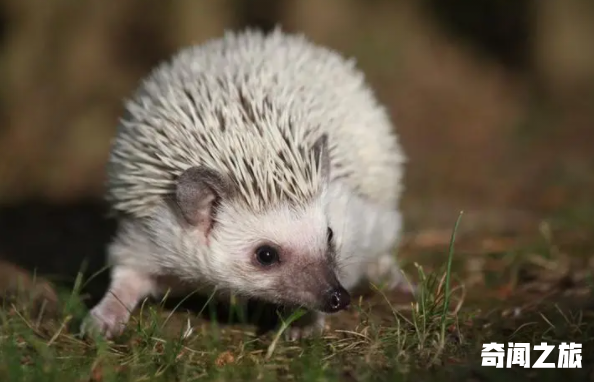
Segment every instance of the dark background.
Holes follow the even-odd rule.
[[[304,33],[312,39],[356,58],[380,98],[389,109],[409,161],[406,178],[406,193],[402,204],[409,233],[451,228],[459,210],[466,212],[462,229],[468,232],[483,232],[535,230],[542,221],[587,231],[592,211],[594,148],[594,3],[581,0],[546,1],[464,0],[323,0],[126,1],[2,0],[0,4],[0,198],[0,257],[29,269],[36,268],[55,277],[73,275],[87,257],[95,270],[103,261],[104,246],[113,232],[113,222],[105,220],[101,198],[106,158],[123,101],[152,67],[183,46],[219,36],[226,30],[252,26],[268,29],[279,23],[285,30]]]

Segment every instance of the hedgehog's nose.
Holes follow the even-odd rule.
[[[330,290],[327,294],[326,303],[324,309],[325,313],[332,313],[337,312],[346,308],[350,305],[350,294],[341,286]]]

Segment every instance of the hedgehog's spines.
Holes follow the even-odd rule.
[[[126,115],[121,120],[109,162],[108,197],[114,209],[138,216],[148,216],[153,205],[172,192],[172,185],[182,172],[193,166],[204,166],[227,176],[237,189],[237,200],[251,210],[259,211],[284,202],[301,204],[306,203],[320,193],[324,184],[319,158],[313,154],[315,142],[324,134],[330,134],[326,149],[332,160],[332,177],[346,179],[354,191],[389,202],[398,196],[388,196],[373,175],[364,175],[366,171],[376,171],[389,162],[398,165],[400,158],[394,138],[389,136],[390,123],[364,83],[362,74],[355,69],[353,60],[346,60],[331,50],[310,44],[303,35],[286,35],[278,28],[268,34],[250,29],[240,33],[228,32],[222,37],[183,50],[171,59],[154,69],[126,105]],[[357,129],[367,129],[372,125],[377,126],[373,134],[358,134]],[[394,183],[398,174],[390,173],[390,178],[378,181]],[[376,150],[377,155],[364,150]]]

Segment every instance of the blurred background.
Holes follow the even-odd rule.
[[[451,228],[460,209],[466,211],[464,229],[485,232],[533,229],[543,220],[587,230],[592,208],[594,157],[594,2],[579,0],[481,0],[262,0],[174,1],[124,0],[107,2],[96,0],[1,0],[0,5],[0,191],[0,256],[25,263],[36,255],[35,265],[49,261],[62,264],[86,254],[102,257],[102,242],[110,237],[113,227],[102,220],[102,209],[93,203],[101,198],[108,150],[124,101],[152,67],[182,47],[220,36],[224,31],[251,26],[269,30],[278,24],[287,31],[304,33],[314,41],[336,49],[355,58],[382,102],[388,107],[409,160],[406,178],[406,192],[402,204],[408,232]],[[80,247],[65,247],[65,241],[80,241]],[[53,254],[46,252],[52,245],[57,246]]]

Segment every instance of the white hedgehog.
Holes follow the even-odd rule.
[[[172,60],[157,67],[128,102],[112,148],[108,169],[108,198],[120,221],[119,232],[108,250],[112,270],[109,291],[91,312],[88,323],[108,337],[117,336],[129,319],[131,311],[146,297],[198,288],[258,299],[291,308],[304,307],[310,312],[288,331],[290,339],[322,332],[325,314],[343,310],[350,304],[350,291],[363,281],[388,282],[392,288],[401,286],[403,278],[392,254],[400,234],[402,222],[398,207],[405,159],[387,114],[352,61],[347,61],[334,51],[315,45],[302,36],[286,34],[278,29],[267,34],[252,30],[225,34],[222,38],[180,51]]]

